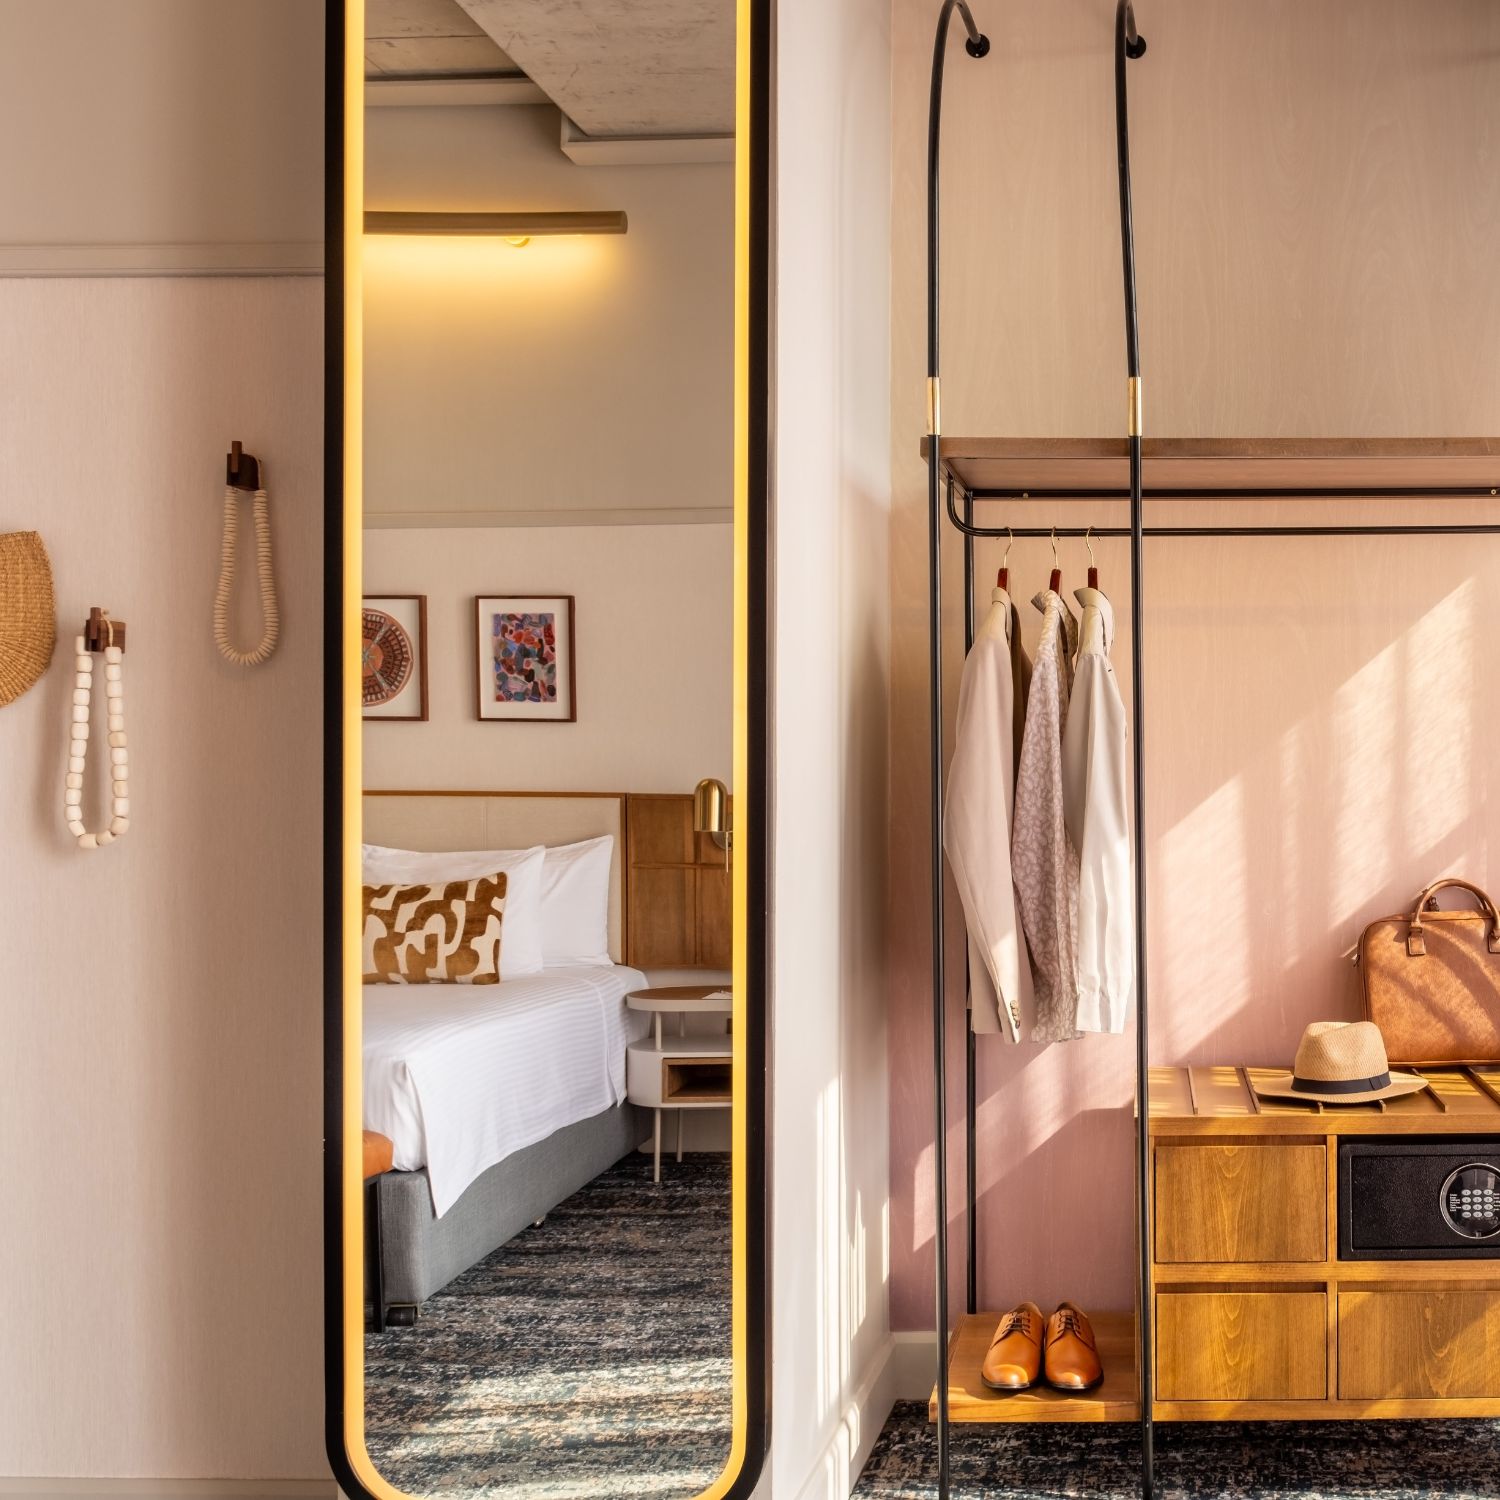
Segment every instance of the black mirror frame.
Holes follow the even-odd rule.
[[[745,877],[746,1055],[743,1432],[740,1466],[720,1500],[748,1500],[759,1481],[770,1442],[770,1075],[770,788],[769,681],[771,656],[770,491],[770,255],[772,0],[745,0],[749,8],[748,255],[742,267],[748,316],[747,348],[736,355],[743,362],[746,439],[745,565],[748,591],[744,729],[747,776],[741,806]],[[324,1059],[324,1117],[325,1441],[335,1480],[349,1500],[377,1500],[356,1473],[346,1446],[346,1420],[343,1156],[343,946],[345,814],[344,662],[345,356],[345,0],[325,0],[324,687]]]

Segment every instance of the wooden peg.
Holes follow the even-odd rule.
[[[86,649],[90,652],[102,652],[111,644],[119,648],[123,654],[126,644],[126,623],[108,616],[101,607],[95,606],[90,608],[90,614],[84,625],[83,632]]]
[[[256,457],[243,451],[242,442],[234,440],[226,457],[226,483],[233,488],[252,493],[261,488],[260,465]]]

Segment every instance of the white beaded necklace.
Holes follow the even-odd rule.
[[[89,833],[82,820],[82,798],[90,725],[93,655],[87,650],[84,636],[75,637],[76,663],[75,689],[73,693],[68,768],[65,782],[64,813],[67,826],[81,848],[93,849],[111,843],[129,829],[128,756],[124,717],[122,649],[112,643],[105,646],[105,687],[108,710],[108,742],[111,764],[112,788],[111,818],[108,829]],[[109,641],[113,641],[113,625],[104,617]]]

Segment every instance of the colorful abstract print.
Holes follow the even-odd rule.
[[[492,639],[494,699],[497,703],[555,704],[558,700],[558,665],[555,614],[551,612],[497,613],[492,616]]]

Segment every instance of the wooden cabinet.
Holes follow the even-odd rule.
[[[1158,1146],[1156,1154],[1155,1197],[1155,1259],[1161,1263],[1286,1262],[1322,1262],[1327,1250],[1327,1158],[1325,1144],[1252,1144]]]
[[[693,798],[688,795],[630,794],[626,799],[628,941],[626,963],[638,968],[692,968],[729,969],[732,961],[731,880],[725,854],[708,836],[693,832]]]
[[[1153,1414],[1158,1420],[1355,1419],[1414,1417],[1500,1417],[1500,1259],[1360,1259],[1339,1257],[1338,1206],[1339,1144],[1351,1138],[1500,1137],[1500,1088],[1475,1069],[1423,1070],[1430,1088],[1379,1104],[1321,1108],[1255,1094],[1256,1068],[1154,1068],[1151,1074],[1149,1159],[1156,1388]]]
[[[1500,1290],[1344,1290],[1338,1297],[1339,1396],[1343,1399],[1368,1400],[1403,1398],[1414,1400],[1500,1398]]]
[[[1326,1296],[1319,1291],[1161,1293],[1157,1298],[1157,1379],[1159,1400],[1187,1402],[1232,1401],[1316,1401],[1327,1397]]]

